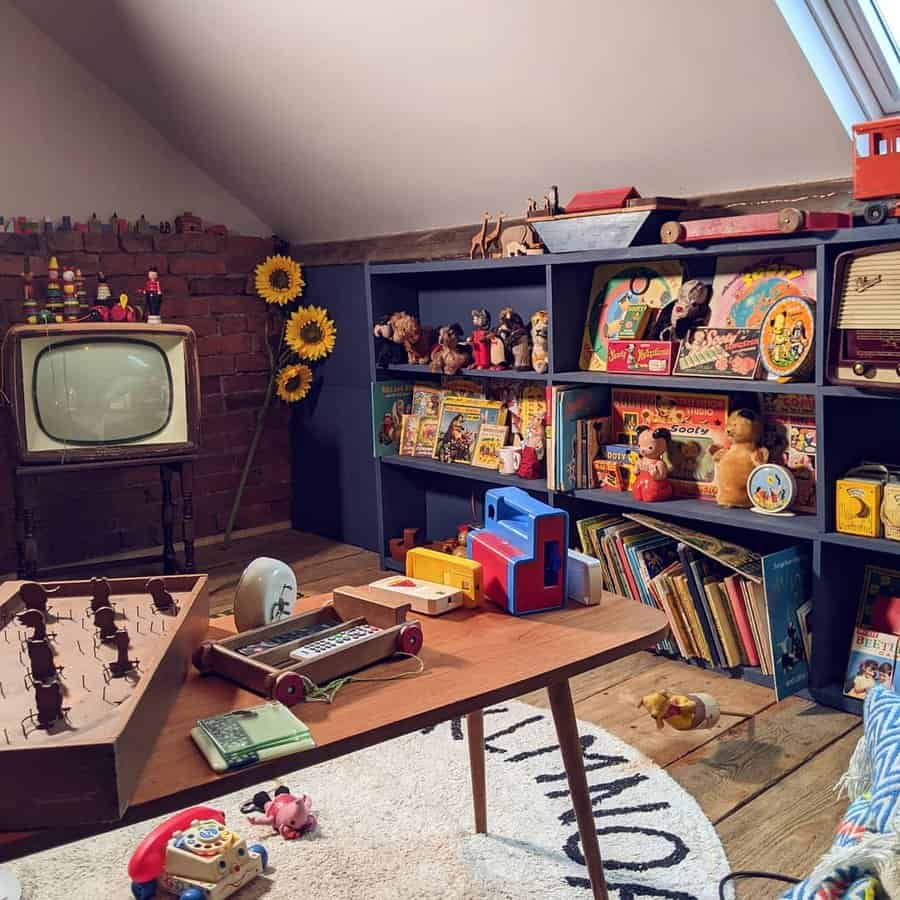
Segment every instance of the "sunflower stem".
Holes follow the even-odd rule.
[[[255,431],[248,450],[228,519],[224,535],[223,546],[229,548],[231,541],[231,536],[246,484],[262,434],[270,405],[272,400],[278,368],[276,364],[276,357],[280,358],[284,340],[284,326],[282,324],[277,353],[273,353],[269,338],[268,317],[265,321],[264,343],[269,359],[270,375],[263,401],[258,411]]]

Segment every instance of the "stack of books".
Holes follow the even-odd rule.
[[[576,525],[583,551],[599,560],[605,589],[662,610],[669,621],[671,637],[660,643],[658,650],[688,661],[695,661],[730,670],[756,666],[763,675],[772,675],[783,696],[805,687],[806,661],[809,655],[808,612],[802,576],[791,582],[781,574],[795,568],[802,573],[805,563],[792,549],[762,557],[752,551],[708,535],[642,514],[630,513],[623,516],[597,515],[577,521]]]

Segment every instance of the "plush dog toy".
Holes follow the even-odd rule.
[[[281,786],[275,790],[273,799],[265,792],[256,793],[252,800],[242,806],[240,810],[246,814],[252,810],[261,810],[264,815],[248,815],[248,821],[255,825],[269,825],[286,840],[293,840],[316,829],[317,825],[316,816],[312,814],[312,800],[308,795],[293,796],[287,787]]]

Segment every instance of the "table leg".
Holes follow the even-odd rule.
[[[592,887],[594,900],[609,900],[598,842],[596,828],[584,765],[583,755],[568,680],[549,684],[548,691],[550,703],[567,777],[572,804],[578,826],[583,853]]]
[[[25,538],[24,517],[25,503],[22,484],[19,478],[14,478],[15,511],[15,523],[17,566],[17,578],[21,580],[25,579],[26,558],[25,553]]]
[[[181,464],[181,476],[180,481],[183,507],[182,512],[182,529],[185,563],[184,569],[185,573],[195,573],[194,540],[193,491],[193,462],[188,461]]]
[[[162,507],[161,512],[163,536],[163,565],[165,574],[175,574],[177,570],[177,563],[174,546],[173,526],[174,522],[174,509],[172,499],[172,470],[168,464],[161,464],[160,469],[162,492]]]
[[[38,546],[35,534],[35,512],[37,487],[31,478],[22,484],[22,518],[23,540],[23,560],[24,578],[28,580],[36,580],[38,576]]]
[[[486,784],[483,711],[478,710],[467,715],[467,731],[476,834],[483,834],[487,833],[486,810]]]

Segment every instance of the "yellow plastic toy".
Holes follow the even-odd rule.
[[[644,707],[656,722],[658,729],[663,729],[665,722],[678,731],[711,728],[717,724],[721,714],[717,701],[711,695],[703,693],[689,694],[671,694],[666,691],[657,691],[642,697],[637,708]]]
[[[407,551],[405,564],[406,568],[405,574],[410,578],[415,578],[452,587],[463,592],[465,596],[464,605],[468,607],[479,606],[482,601],[482,567],[480,563],[469,559],[420,547],[416,547]]]

